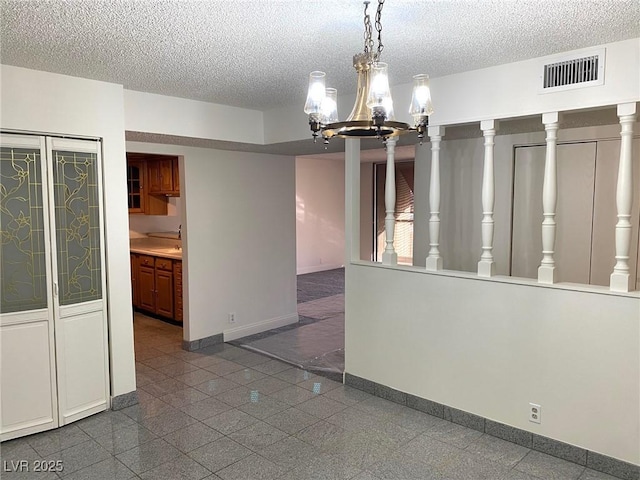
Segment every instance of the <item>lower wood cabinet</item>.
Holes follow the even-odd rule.
[[[134,307],[144,311],[182,322],[182,261],[148,255],[131,253],[133,300]]]
[[[139,298],[139,294],[140,290],[138,286],[138,276],[139,274],[138,257],[135,253],[130,255],[131,265],[131,279],[132,297],[133,307],[139,307],[140,302]]]
[[[171,260],[156,258],[155,278],[156,308],[155,313],[166,317],[173,318],[174,314],[174,309],[173,268]]]
[[[174,288],[174,298],[175,302],[174,309],[174,317],[176,321],[183,322],[183,302],[182,279],[182,261],[174,261],[173,264]]]
[[[156,308],[155,279],[155,270],[153,267],[139,266],[138,284],[139,290],[139,308],[155,313]]]

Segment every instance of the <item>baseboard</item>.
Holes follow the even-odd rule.
[[[299,321],[299,317],[297,313],[292,314],[254,323],[249,325],[241,326],[229,329],[223,332],[224,342],[232,341],[247,336],[263,332],[272,329],[296,323]]]
[[[382,398],[443,419],[531,449],[543,453],[557,457],[624,480],[640,480],[640,466],[540,435],[501,423],[442,404],[406,393],[345,372],[344,377],[344,384]]]
[[[305,267],[301,267],[297,268],[297,275],[312,273],[342,268],[345,266],[342,264],[324,264],[320,265]]]
[[[193,351],[219,344],[224,342],[223,334],[216,334],[214,335],[191,341],[187,340],[183,340],[182,345],[182,349],[189,351]]]
[[[120,410],[133,405],[138,404],[138,397],[137,390],[135,390],[130,392],[120,395],[115,396],[111,398],[111,410]]]

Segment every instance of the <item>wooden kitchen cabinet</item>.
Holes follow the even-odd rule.
[[[182,261],[175,260],[173,263],[174,287],[174,318],[176,321],[183,322],[183,300],[182,277]]]
[[[160,165],[160,161],[153,159],[149,159],[145,161],[147,170],[148,181],[149,191],[150,194],[157,194],[162,190],[161,186]]]
[[[155,275],[154,257],[140,254],[138,263],[139,265],[138,273],[139,301],[139,308],[155,313],[156,311],[156,298]]]
[[[130,256],[131,266],[131,275],[132,297],[132,302],[134,307],[138,308],[140,303],[139,294],[140,290],[138,284],[139,267],[138,262],[138,256],[132,253]]]
[[[132,282],[134,306],[140,310],[181,322],[183,318],[182,301],[182,261],[161,257],[132,253],[131,257],[132,269]]]
[[[167,215],[168,211],[168,202],[166,196],[161,196],[151,195],[149,183],[150,176],[147,162],[142,154],[127,153],[127,182],[128,204],[129,213],[134,214],[159,215]]]
[[[153,195],[178,196],[180,195],[178,163],[178,158],[169,156],[155,156],[147,160],[147,170],[149,177],[149,193]]]
[[[174,196],[179,196],[180,194],[180,176],[179,171],[178,158],[176,157],[172,163],[172,170],[173,188]]]
[[[145,170],[146,166],[144,162],[136,160],[131,160],[127,162],[127,179],[128,201],[128,207],[129,213],[145,213],[145,195],[143,190],[145,183]]]
[[[156,308],[155,313],[166,317],[173,318],[174,311],[173,308],[174,291],[173,286],[173,271],[172,260],[163,258],[156,258],[155,267]]]

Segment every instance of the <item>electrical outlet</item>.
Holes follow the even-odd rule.
[[[529,421],[531,422],[540,424],[541,422],[541,406],[537,404],[531,403],[529,405]]]
[[[234,324],[235,322],[235,312],[230,312],[228,315],[228,320],[229,324]]]

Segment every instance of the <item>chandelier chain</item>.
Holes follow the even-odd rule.
[[[384,48],[381,37],[382,31],[381,17],[383,5],[384,5],[384,0],[378,0],[378,5],[376,14],[375,23],[376,29],[378,33],[378,45],[376,57],[376,61],[378,60]]]
[[[373,50],[372,27],[370,17],[367,12],[369,3],[369,1],[365,1],[364,4],[364,48],[364,53],[368,54],[369,52]]]

